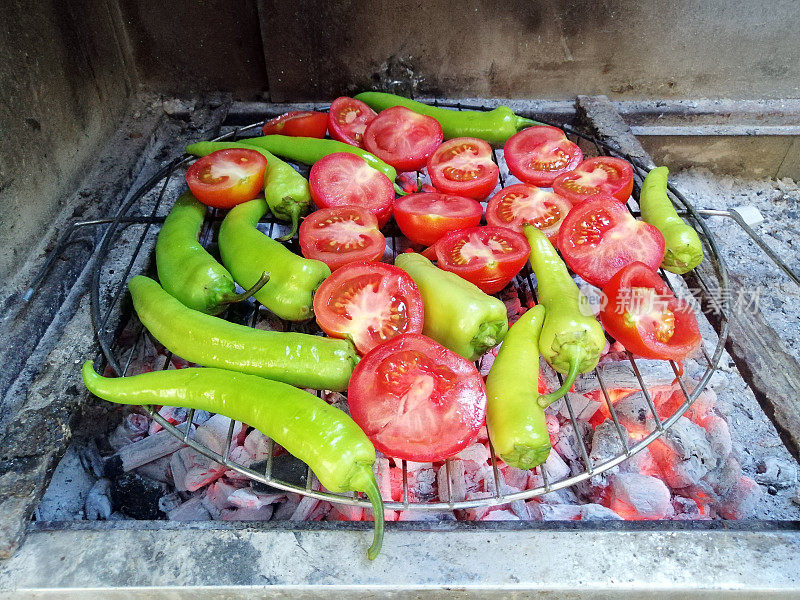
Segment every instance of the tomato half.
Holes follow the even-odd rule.
[[[562,130],[552,126],[531,126],[510,137],[504,146],[504,156],[510,172],[521,181],[542,187],[550,187],[557,176],[572,170],[582,161],[583,155],[581,149],[567,138]]]
[[[225,149],[213,152],[197,160],[186,172],[186,181],[193,195],[204,204],[217,208],[229,208],[253,199],[263,190],[265,170],[268,164],[266,158],[257,151],[248,149]]]
[[[630,197],[633,187],[633,172],[631,164],[622,159],[608,156],[601,156],[588,159],[581,163],[572,171],[558,176],[552,183],[553,191],[568,199],[573,204],[578,204],[593,196],[600,194],[613,196],[621,202],[626,203]]]
[[[653,225],[634,219],[624,204],[609,196],[601,196],[573,207],[561,226],[558,236],[557,245],[569,267],[590,284],[602,287],[622,268],[636,261],[641,261],[655,270],[661,263],[665,247],[663,235]]]
[[[265,123],[262,129],[264,135],[275,134],[280,134],[290,136],[324,138],[326,134],[328,126],[328,114],[314,111],[290,111]]]
[[[540,229],[554,244],[561,224],[571,209],[571,203],[556,193],[527,184],[515,184],[506,187],[498,192],[489,200],[486,213],[486,220],[489,225],[507,228],[522,233],[522,226],[526,223]]]
[[[352,206],[337,207],[320,209],[305,217],[299,229],[299,241],[302,253],[307,258],[323,261],[333,272],[348,263],[358,261],[377,261],[382,257],[387,241],[380,231],[376,217],[364,208]]]
[[[471,282],[488,294],[496,293],[505,287],[521,269],[530,254],[530,248],[525,237],[521,234],[502,227],[484,226],[450,232],[440,239],[435,246],[438,267],[454,273]]]
[[[462,137],[449,140],[440,146],[428,160],[427,168],[432,184],[440,191],[481,200],[486,198],[495,188],[499,180],[499,168],[492,158],[492,149],[488,143],[479,139]]]
[[[423,325],[423,307],[421,295],[415,283],[407,273],[398,267],[384,263],[368,262],[354,262],[340,268],[322,282],[314,296],[314,310],[318,324],[331,337],[351,339],[360,353],[365,353],[373,348],[402,333],[420,333]]]
[[[685,301],[677,299],[667,285],[653,269],[640,262],[634,262],[617,272],[602,289],[607,303],[600,312],[600,318],[607,332],[634,354],[645,358],[681,361],[698,348],[702,340],[695,314]]]
[[[343,152],[328,155],[316,162],[310,170],[309,179],[311,195],[317,207],[326,208],[337,206],[357,206],[367,209],[377,217],[380,228],[384,226],[391,216],[393,200],[395,196],[393,184],[387,176],[368,165],[362,158],[353,154]]]
[[[442,194],[433,192],[410,194],[396,199],[394,203],[394,217],[402,233],[413,242],[428,246],[432,245],[448,232],[464,228],[474,227],[479,224],[483,213],[483,208],[478,202],[472,199],[454,195]]]
[[[378,115],[375,111],[362,101],[348,97],[339,97],[332,102],[328,115],[328,130],[331,137],[337,140],[354,146],[363,147],[362,141],[367,125]]]
[[[363,137],[363,147],[401,172],[421,170],[426,164],[428,159],[442,143],[443,137],[442,127],[436,119],[416,113],[402,106],[396,106],[382,111],[368,124]]]
[[[364,431],[378,450],[391,457],[418,462],[440,461],[458,453],[475,439],[485,419],[486,395],[483,381],[474,364],[425,336],[417,334],[403,334],[369,352],[355,368],[348,387],[348,403],[352,418]]]

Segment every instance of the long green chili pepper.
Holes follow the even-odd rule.
[[[534,125],[542,125],[542,123],[516,115],[508,106],[500,106],[490,111],[478,111],[468,110],[458,111],[445,108],[432,106],[389,93],[373,92],[363,92],[354,97],[364,102],[378,112],[394,106],[403,106],[415,112],[435,118],[442,126],[444,138],[471,137],[482,139],[492,144],[501,145],[523,128]]]
[[[216,367],[259,376],[301,387],[342,391],[347,389],[350,376],[358,360],[354,347],[349,341],[293,332],[266,331],[237,324],[190,309],[168,294],[151,278],[136,275],[128,284],[134,307],[142,323],[159,342],[172,352],[189,361],[209,367]]]
[[[159,279],[164,290],[188,307],[209,314],[216,314],[224,310],[228,304],[245,300],[257,292],[270,279],[267,273],[250,289],[240,294],[236,293],[234,280],[230,273],[209,254],[197,240],[207,209],[187,190],[174,204],[159,233],[155,247],[156,261]]]
[[[490,438],[499,457],[508,464],[521,469],[531,469],[543,463],[547,458],[551,449],[550,437],[547,428],[544,409],[537,403],[539,366],[539,339],[545,317],[545,308],[540,304],[524,313],[510,328],[486,379],[487,407],[486,421]]]
[[[215,142],[205,141],[192,144],[186,147],[186,152],[201,157],[221,149],[252,149],[261,153],[268,161],[264,182],[264,195],[270,211],[276,218],[287,221],[291,224],[290,231],[285,235],[276,239],[283,241],[291,239],[298,231],[300,217],[304,216],[310,212],[313,204],[308,181],[290,165],[275,156],[263,148],[239,142]]]
[[[580,307],[582,294],[570,276],[564,263],[545,235],[535,227],[525,224],[522,229],[531,247],[530,263],[536,277],[539,302],[545,307],[546,315],[538,346],[542,355],[555,370],[567,376],[560,390],[539,397],[539,404],[544,407],[564,396],[570,389],[578,374],[588,372],[596,366],[605,346],[605,339],[602,327],[594,316],[582,312]]]
[[[107,401],[132,405],[165,405],[198,409],[221,414],[254,427],[277,442],[290,453],[308,465],[327,490],[338,493],[350,491],[365,492],[372,504],[374,515],[374,539],[367,553],[370,559],[376,558],[380,551],[383,535],[383,504],[372,467],[375,460],[375,450],[368,438],[349,416],[312,394],[285,384],[249,375],[211,368],[194,368],[160,371],[122,378],[105,378],[95,372],[91,361],[86,361],[82,370],[83,381],[90,392]]]
[[[305,164],[312,165],[323,157],[333,153],[346,152],[359,156],[369,165],[387,176],[394,185],[397,192],[402,194],[406,193],[394,182],[398,174],[394,168],[366,150],[335,140],[273,134],[254,138],[247,138],[241,141],[249,146],[256,146],[292,161]],[[190,152],[189,146],[186,152]]]
[[[402,253],[395,260],[395,265],[406,271],[413,279],[421,293],[425,315],[423,333],[458,354],[471,361],[477,360],[482,354],[502,341],[508,329],[507,310],[502,301],[483,292],[476,286],[455,274],[440,269],[422,255],[415,253]]]
[[[323,262],[304,258],[295,254],[278,242],[265,235],[255,227],[267,210],[267,203],[262,197],[240,204],[231,209],[220,226],[218,241],[222,260],[233,276],[235,281],[244,288],[252,286],[266,270],[270,275],[270,281],[254,296],[258,301],[282,319],[293,321],[302,321],[313,317],[313,294],[321,283],[332,272]]]
[[[663,166],[650,170],[642,185],[639,203],[643,220],[657,228],[665,238],[665,253],[661,265],[664,269],[677,274],[683,274],[693,269],[701,263],[703,258],[702,244],[696,231],[681,219],[667,194],[667,179],[669,171],[667,167]]]

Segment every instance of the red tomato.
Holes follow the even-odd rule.
[[[578,204],[593,196],[600,194],[613,196],[621,202],[626,203],[630,197],[633,187],[633,172],[631,164],[624,160],[608,156],[601,156],[588,159],[576,167],[573,171],[560,175],[554,180],[552,185],[553,191],[568,199],[573,204]]]
[[[509,138],[504,147],[504,156],[510,172],[520,180],[541,187],[550,187],[557,176],[572,170],[581,162],[583,155],[581,149],[575,144],[567,139],[563,131],[552,126],[534,126],[525,129]]]
[[[641,261],[655,270],[661,263],[665,247],[664,237],[654,226],[635,219],[623,204],[609,196],[601,196],[573,207],[561,226],[558,236],[557,245],[569,267],[590,284],[602,287],[622,268],[636,261]]]
[[[492,226],[503,227],[522,233],[522,226],[527,223],[539,229],[554,243],[560,227],[571,208],[571,204],[561,196],[553,192],[526,184],[514,184],[502,189],[491,198],[487,206],[486,217],[487,223]]]
[[[409,333],[401,335],[369,352],[355,368],[348,387],[348,402],[352,417],[368,436],[378,450],[391,457],[419,462],[439,461],[458,453],[475,439],[485,419],[486,395],[483,381],[474,364],[423,335]]]
[[[346,152],[329,154],[315,163],[310,170],[309,180],[311,195],[316,205],[321,208],[328,208],[336,206],[357,206],[367,209],[376,216],[380,227],[384,226],[388,221],[392,211],[392,204],[395,196],[393,184],[387,176],[368,165],[361,157]]]
[[[667,285],[652,268],[640,262],[633,262],[616,273],[603,288],[606,303],[600,312],[600,318],[607,332],[634,354],[645,358],[681,361],[698,348],[702,340],[695,314],[685,301],[677,299]]]
[[[322,261],[333,271],[349,263],[357,261],[377,261],[382,257],[387,241],[380,231],[376,217],[365,209],[353,205],[320,209],[305,217],[299,229],[299,241],[303,256]]]
[[[193,195],[204,204],[217,208],[230,208],[238,204],[251,200],[257,196],[263,188],[265,171],[267,167],[267,160],[260,152],[248,149],[225,149],[213,152],[197,160],[186,172],[186,181]]]
[[[482,206],[474,200],[459,196],[436,193],[416,193],[397,198],[394,203],[394,213],[395,219],[402,233],[413,242],[428,246],[433,244],[449,231],[478,226],[483,212]]]
[[[326,134],[328,126],[328,115],[322,112],[308,111],[291,111],[268,121],[263,127],[263,131],[264,135],[275,134],[280,134],[290,136],[324,138]]]
[[[432,183],[439,191],[483,200],[495,189],[499,179],[499,168],[492,158],[492,149],[488,143],[479,139],[463,137],[449,140],[440,146],[429,159],[427,169]]]
[[[486,293],[491,294],[502,290],[521,269],[530,254],[530,248],[526,239],[523,235],[505,228],[489,226],[483,226],[450,232],[440,239],[435,248],[438,267],[452,272],[473,283]]]
[[[363,135],[367,126],[377,115],[375,111],[362,101],[348,97],[340,97],[332,102],[328,115],[328,130],[332,138],[355,146],[362,147]]]
[[[424,167],[428,159],[442,143],[443,135],[441,126],[436,119],[416,113],[402,106],[395,106],[380,112],[376,118],[371,121],[364,132],[363,147],[401,172],[418,170]]]
[[[384,263],[368,262],[353,262],[337,270],[322,283],[314,295],[314,310],[318,324],[331,337],[352,339],[358,351],[362,354],[402,333],[420,333],[423,325],[423,307],[421,295],[415,283],[407,273],[398,267]]]

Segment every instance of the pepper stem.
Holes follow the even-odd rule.
[[[382,545],[385,525],[384,521],[383,504],[379,489],[373,472],[370,467],[363,467],[361,480],[358,487],[362,488],[361,491],[365,492],[371,503],[374,516],[374,534],[372,543],[367,552],[367,556],[369,560],[374,560],[380,552]]]
[[[408,195],[408,192],[406,192],[396,183],[394,183],[393,186],[395,191],[398,195],[403,196]]]
[[[544,395],[540,395],[537,400],[539,405],[543,408],[545,408],[565,395],[572,386],[579,372],[580,358],[580,354],[571,356],[569,370],[562,386],[557,390],[551,393]]]
[[[219,304],[228,304],[245,301],[260,291],[266,283],[270,280],[270,272],[264,271],[256,283],[250,288],[242,293],[226,296]]]
[[[299,223],[301,207],[291,196],[287,196],[282,199],[288,206],[287,212],[289,213],[291,226],[289,232],[283,236],[276,238],[277,241],[283,242],[292,239],[297,232],[299,227]]]
[[[538,121],[516,115],[516,119],[515,123],[517,131],[519,131],[524,128],[536,125],[545,125]]]

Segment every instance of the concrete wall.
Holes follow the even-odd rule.
[[[21,264],[32,245],[30,239],[39,237],[46,231],[54,212],[59,211],[59,196],[80,174],[88,160],[95,160],[96,145],[113,130],[135,85],[118,28],[119,18],[115,15],[116,5],[102,0],[46,1],[4,0],[0,20],[0,242],[0,281]]]

